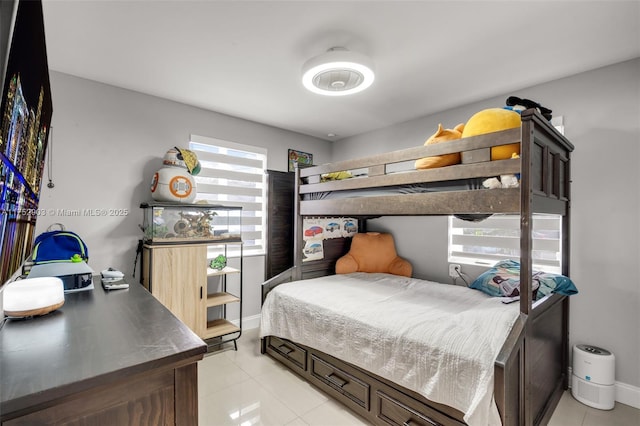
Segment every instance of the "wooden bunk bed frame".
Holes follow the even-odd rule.
[[[362,218],[389,215],[430,215],[507,213],[521,215],[521,286],[520,315],[494,363],[494,396],[503,425],[536,425],[548,422],[563,392],[568,386],[568,331],[569,297],[554,294],[534,303],[531,296],[532,256],[532,213],[562,214],[562,274],[569,276],[570,156],[574,146],[535,110],[522,111],[522,126],[518,128],[434,145],[419,147],[296,170],[295,220],[294,267],[263,283],[263,300],[271,289],[281,283],[335,273],[335,261],[348,250],[350,239],[325,240],[325,260],[302,264],[302,222],[304,216],[353,216]],[[463,413],[450,407],[430,401],[420,395],[376,375],[311,348],[273,336],[262,338],[262,352],[270,355],[374,424],[433,424],[464,425]],[[306,201],[301,198],[308,193],[495,176],[520,173],[520,188],[439,192]],[[462,152],[463,164],[441,168],[386,174],[387,165],[452,152]],[[521,159],[486,161],[490,147],[521,142]],[[363,168],[368,170],[368,177],[320,183],[320,174]],[[360,230],[367,224],[363,219]]]

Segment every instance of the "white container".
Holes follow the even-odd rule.
[[[587,345],[574,345],[573,350],[572,390],[571,391],[574,398],[584,404],[598,409],[607,410],[613,409],[615,404],[615,356],[607,350],[595,346]]]
[[[44,315],[61,307],[65,301],[63,281],[59,278],[55,277],[40,277],[38,278],[30,278],[14,281],[6,284],[3,293],[3,310],[5,315],[13,317],[26,317]]]

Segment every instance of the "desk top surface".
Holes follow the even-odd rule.
[[[5,414],[130,376],[134,374],[160,368],[192,358],[201,359],[207,349],[206,344],[139,284],[131,284],[129,289],[106,291],[100,286],[100,277],[94,277],[95,289],[65,294],[65,304],[58,310],[43,316],[22,320],[8,320],[0,331],[0,413]]]

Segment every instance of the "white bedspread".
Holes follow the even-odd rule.
[[[500,425],[500,419],[493,397],[494,375],[494,362],[510,330],[519,314],[519,307],[517,303],[507,305],[478,291],[462,287],[385,274],[354,273],[346,275],[336,275],[314,279],[282,284],[270,292],[263,306],[261,320],[261,337],[272,335],[282,337],[319,350],[367,370],[417,392],[433,401],[445,404],[465,413],[464,419],[470,425]]]

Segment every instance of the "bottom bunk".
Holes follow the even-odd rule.
[[[566,296],[550,295],[536,303],[530,317],[520,313],[516,303],[509,305],[471,289],[385,274],[356,273],[294,282],[279,288],[265,299],[261,329],[262,351],[285,365],[374,424],[413,424],[476,425],[546,423],[566,386]],[[280,282],[290,281],[291,275],[285,273],[267,282],[263,290],[267,293]],[[524,342],[531,345],[533,359],[525,360]]]

